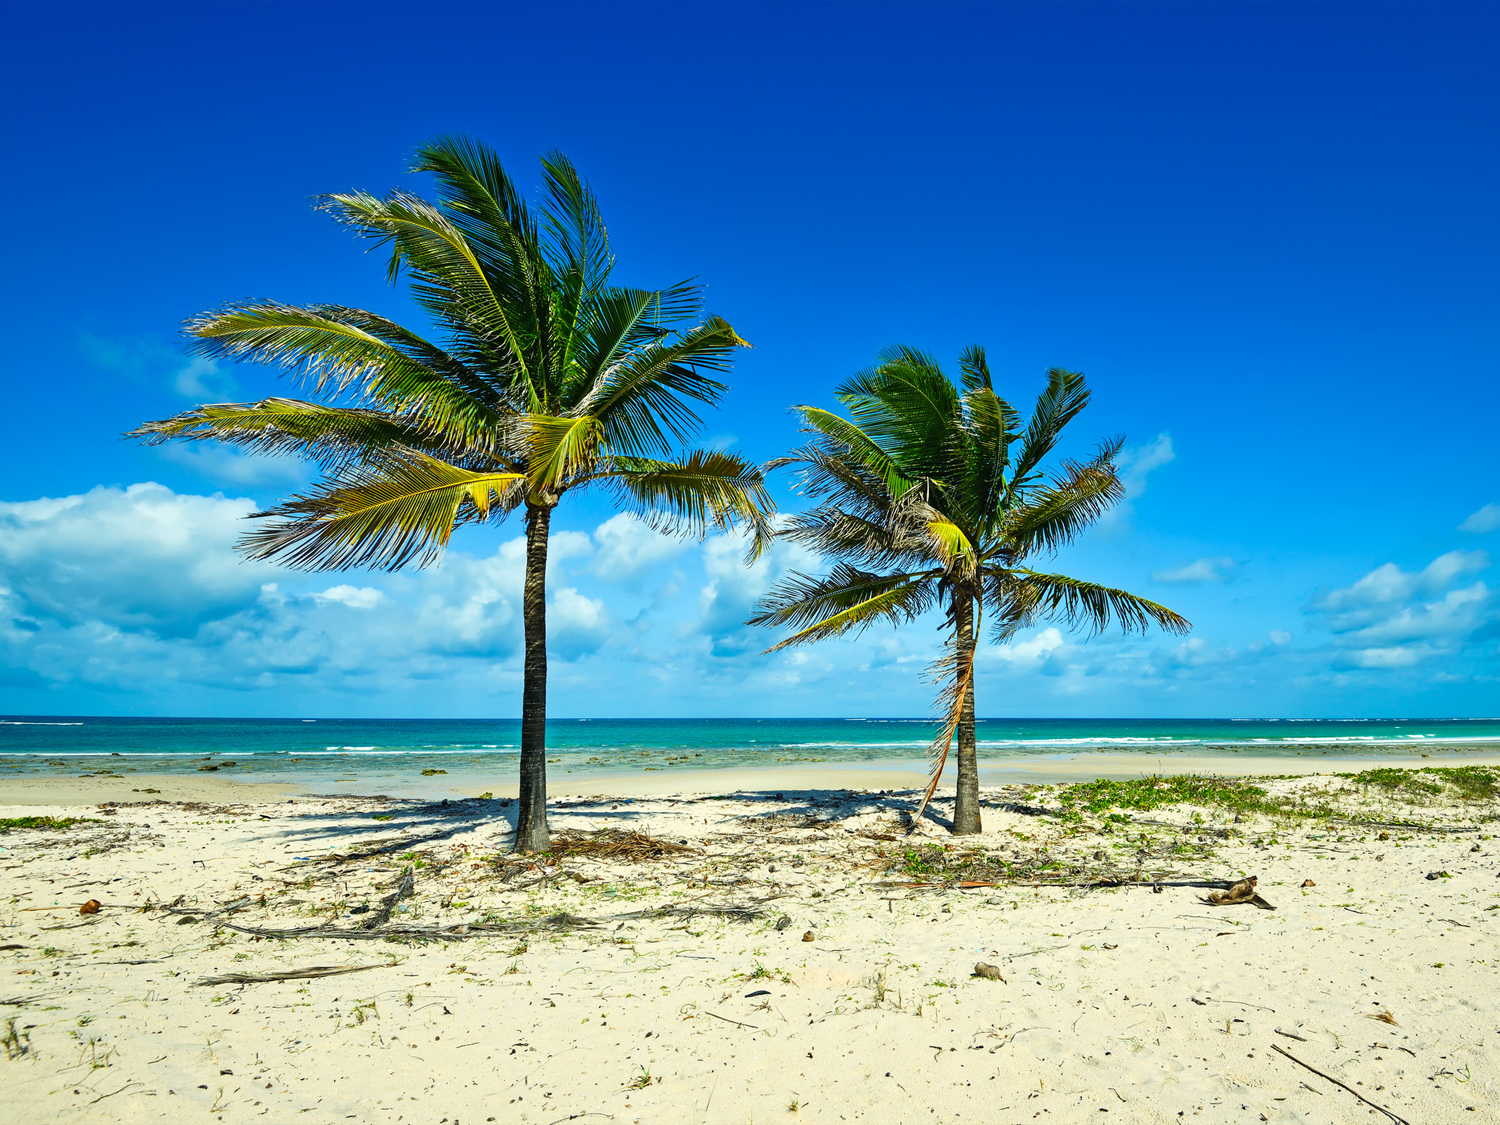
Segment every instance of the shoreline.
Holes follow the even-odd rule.
[[[297,797],[389,796],[403,798],[477,797],[486,791],[499,798],[515,798],[518,789],[514,770],[458,770],[430,777],[382,774],[342,779],[320,776],[250,780],[247,769],[234,777],[194,770],[180,773],[157,771],[126,777],[27,774],[0,777],[0,805],[141,804],[156,801],[271,801]],[[1463,745],[1425,746],[1395,760],[1391,754],[1358,754],[1349,749],[1307,749],[1295,754],[1207,754],[1188,752],[1065,752],[1002,759],[979,758],[981,785],[1036,784],[1183,775],[1238,777],[1354,773],[1373,768],[1416,769],[1457,765],[1500,767],[1500,748],[1483,750]],[[691,768],[596,770],[578,776],[554,767],[548,775],[549,797],[699,793],[770,793],[786,790],[890,790],[926,787],[926,762],[908,759]],[[955,784],[955,764],[950,755],[938,793]]]

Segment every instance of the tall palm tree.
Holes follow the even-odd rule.
[[[524,512],[526,553],[523,599],[525,647],[517,850],[547,848],[545,731],[547,670],[545,581],[550,519],[564,494],[599,487],[658,529],[701,536],[711,527],[750,526],[752,555],[767,542],[770,504],[759,468],[733,454],[695,449],[666,460],[699,423],[694,407],[719,401],[739,338],[724,319],[702,315],[698,289],[686,283],[655,292],[611,285],[612,256],[595,197],[566,158],[556,152],[542,159],[543,201],[529,209],[492,151],[465,137],[442,137],[420,148],[414,169],[436,178],[436,203],[399,190],[382,199],[363,193],[328,195],[318,205],[360,235],[390,249],[388,276],[393,282],[406,270],[413,299],[436,321],[438,344],[372,312],[336,305],[235,304],[203,314],[186,325],[199,356],[272,364],[300,377],[319,401],[273,398],[253,403],[206,405],[132,431],[149,442],[214,439],[259,453],[300,455],[319,465],[324,477],[308,491],[262,512],[239,546],[247,556],[313,570],[437,563],[455,528]]]
[[[954,833],[980,832],[974,698],[974,655],[980,615],[988,609],[996,642],[1043,618],[1101,631],[1113,618],[1126,630],[1145,630],[1152,621],[1170,632],[1185,632],[1191,624],[1168,608],[1120,590],[1032,568],[1028,561],[1071,542],[1124,494],[1115,466],[1120,440],[1105,443],[1085,462],[1064,461],[1050,476],[1041,467],[1067,425],[1090,401],[1082,374],[1054,368],[1023,431],[1018,413],[995,393],[983,350],[973,346],[961,356],[962,392],[928,355],[900,346],[882,353],[881,363],[844,383],[835,393],[850,418],[809,406],[797,406],[812,442],[767,467],[798,466],[798,490],[822,503],[788,518],[778,534],[836,561],[826,578],[794,573],[769,592],[751,623],[797,629],[769,651],[862,630],[879,621],[907,623],[932,608],[942,608],[949,633],[945,654],[933,667],[944,721],[931,750],[931,777],[916,817],[927,808],[957,732],[958,768]]]

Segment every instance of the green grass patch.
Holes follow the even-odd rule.
[[[1393,767],[1383,767],[1352,774],[1338,774],[1360,786],[1379,789],[1392,796],[1404,793],[1411,795],[1420,794],[1435,796],[1442,792],[1442,786],[1420,776],[1420,771]]]
[[[1238,779],[1189,775],[1165,777],[1156,776],[1125,781],[1099,780],[1062,787],[1057,793],[1064,819],[1080,819],[1085,813],[1100,816],[1115,808],[1146,811],[1177,804],[1194,804],[1207,807],[1223,807],[1239,811],[1290,814],[1308,816],[1329,816],[1332,812],[1321,806],[1309,807],[1283,803],[1269,797],[1263,788]]]
[[[1381,789],[1391,796],[1440,796],[1447,788],[1461,800],[1490,800],[1500,796],[1500,771],[1488,766],[1469,765],[1456,767],[1435,767],[1431,766],[1412,768],[1387,767],[1368,770],[1355,774],[1337,775],[1362,786]]]

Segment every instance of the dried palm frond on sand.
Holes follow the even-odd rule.
[[[684,844],[656,838],[640,831],[605,828],[594,832],[566,831],[554,836],[549,851],[554,857],[581,857],[630,862],[644,862],[682,854],[689,854],[694,850]]]

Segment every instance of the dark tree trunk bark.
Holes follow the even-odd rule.
[[[527,505],[526,516],[527,543],[523,600],[524,636],[523,701],[519,787],[519,808],[515,844],[516,851],[531,852],[544,851],[551,845],[546,813],[546,717],[547,669],[545,584],[551,507]]]
[[[966,690],[957,731],[957,785],[953,832],[957,834],[976,834],[982,831],[979,802],[979,787],[975,722],[975,697],[972,670]],[[965,590],[955,595],[954,613],[957,645],[962,663],[972,669],[975,646],[973,600]]]

